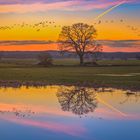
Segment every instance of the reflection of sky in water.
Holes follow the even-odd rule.
[[[126,91],[116,90],[108,90],[100,92],[96,90],[96,92],[92,89],[82,89],[71,87],[65,87],[49,86],[45,88],[28,88],[23,87],[19,89],[7,88],[6,89],[2,88],[0,90],[0,139],[5,140],[12,140],[10,139],[19,140],[28,140],[49,139],[54,140],[58,139],[69,140],[73,139],[80,140],[125,140],[123,139],[132,140],[132,139],[139,140],[140,138],[139,129],[140,131],[140,95],[136,94],[127,93]],[[72,110],[76,108],[75,103],[77,103],[76,105],[82,108],[84,113],[80,115],[77,114]],[[70,97],[74,100],[67,102],[70,105],[66,108],[62,108],[66,103],[64,99],[69,99],[65,97]],[[89,98],[96,98],[97,102],[97,107],[94,106],[95,100]],[[84,98],[83,95],[87,92],[86,96]],[[61,92],[63,94],[59,94],[61,97],[57,94]],[[60,101],[64,101],[63,105]],[[82,103],[85,103],[84,107]],[[76,93],[72,95],[76,91]],[[67,96],[63,96],[65,94]]]

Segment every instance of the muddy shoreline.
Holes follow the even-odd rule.
[[[33,87],[40,88],[38,87],[54,86],[76,86],[81,87],[94,88],[96,89],[101,88],[105,89],[103,88],[112,88],[124,90],[128,90],[136,92],[140,92],[140,85],[139,87],[137,86],[128,86],[130,87],[126,86],[111,85],[104,84],[90,83],[86,82],[82,83],[79,82],[71,84],[72,83],[55,83],[36,81],[23,81],[7,80],[0,80],[0,88],[9,88],[7,87],[16,88],[21,88],[23,86],[27,87],[25,88]]]

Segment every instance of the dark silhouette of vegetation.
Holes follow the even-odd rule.
[[[103,52],[102,47],[100,44],[97,44],[97,46],[94,51],[91,55],[92,55],[92,62],[96,62],[100,60],[101,60],[102,50]]]
[[[0,61],[3,57],[3,52],[0,52]]]
[[[95,40],[97,33],[94,27],[94,26],[82,23],[76,23],[78,24],[74,24],[71,26],[65,26],[63,27],[61,32],[59,36],[59,42],[60,50],[61,52],[70,51],[75,51],[79,57],[80,61],[80,64],[83,65],[84,63],[84,58],[85,54],[89,53],[91,54],[95,52],[97,52],[98,48],[102,46],[97,44],[96,44]]]
[[[139,60],[140,60],[140,55],[136,55],[136,59]]]
[[[53,64],[53,59],[51,55],[47,52],[43,52],[41,53],[40,53],[38,57],[39,61],[39,65],[46,66],[52,66]]]
[[[97,106],[97,102],[95,92],[92,90],[87,89],[89,88],[79,87],[73,87],[71,88],[63,88],[65,89],[61,88],[61,89],[57,94],[58,99],[60,104],[63,111],[70,111],[77,115],[81,115],[79,116],[86,114],[90,112],[93,112]]]

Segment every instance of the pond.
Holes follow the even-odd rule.
[[[140,140],[140,92],[134,92],[117,89],[109,88],[99,88],[97,89],[81,87],[69,86],[57,86],[35,87],[30,87],[22,86],[19,88],[11,88],[13,87],[0,88],[0,139],[3,140],[55,140],[133,140]]]

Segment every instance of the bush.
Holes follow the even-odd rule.
[[[53,60],[52,56],[48,53],[46,52],[42,52],[38,57],[39,61],[39,65],[46,66],[52,66],[53,64]]]

